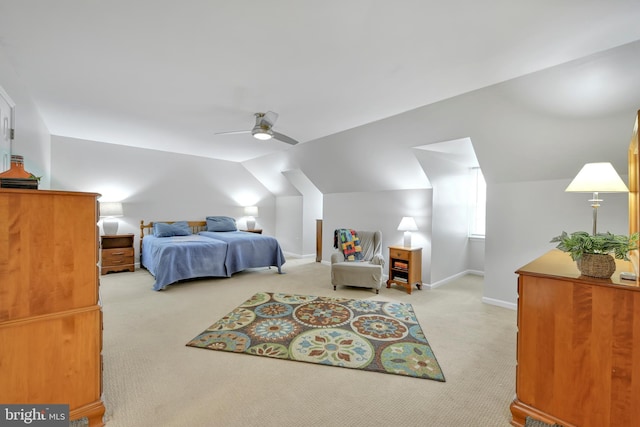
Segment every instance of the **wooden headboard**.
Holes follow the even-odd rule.
[[[144,223],[144,220],[140,220],[140,255],[142,252],[142,241],[145,235],[150,235],[153,231],[153,226],[154,222]],[[206,221],[186,221],[191,229],[193,234],[196,234],[200,231],[206,231]],[[179,221],[155,221],[159,222],[171,224]]]
[[[640,119],[640,111],[638,111],[633,132],[628,154],[629,170],[629,234],[640,232],[640,194],[639,196],[640,186],[639,137],[638,130]]]

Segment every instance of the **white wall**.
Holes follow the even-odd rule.
[[[434,186],[433,191],[434,196],[433,205],[433,222],[432,227],[433,231],[432,256],[431,262],[433,266],[430,283],[434,284],[452,277],[468,270],[467,247],[469,243],[469,217],[468,192],[470,186],[468,168],[441,180],[431,180]]]
[[[282,196],[276,198],[276,236],[283,249],[287,255],[301,256],[303,253],[303,237],[302,233],[303,227],[303,196]]]
[[[570,232],[581,230],[591,232],[592,226],[592,208],[587,200],[591,198],[589,194],[563,192],[570,180],[542,181],[494,184],[488,189],[487,200],[487,224],[485,278],[485,285],[490,284],[490,293],[485,291],[485,301],[515,308],[517,297],[516,270],[555,247],[549,240],[565,231]],[[616,234],[628,234],[628,194],[602,194],[603,203],[599,210],[598,231],[609,231]]]
[[[323,217],[322,260],[329,262],[332,253],[336,251],[333,247],[333,234],[335,229],[344,228],[373,231],[380,230],[382,234],[383,254],[388,261],[388,245],[403,245],[403,232],[396,230],[403,216],[413,216],[420,231],[412,232],[412,246],[418,246],[423,248],[423,258],[422,269],[423,281],[427,283],[431,273],[431,233],[430,228],[432,212],[432,189],[418,189],[416,190],[406,190],[328,194],[324,195]]]
[[[322,204],[323,198],[322,194],[301,170],[290,170],[282,172],[302,195],[302,208],[301,229],[302,235],[301,254],[306,257],[315,257],[316,219],[322,218]]]
[[[12,147],[12,155],[22,155],[24,159],[25,170],[40,177],[39,189],[48,189],[50,185],[50,138],[49,133],[27,89],[17,76],[0,50],[0,84],[15,103],[15,137]]]
[[[471,238],[468,240],[467,253],[467,270],[476,274],[484,274],[485,268],[485,238]]]
[[[426,278],[426,282],[435,286],[468,270],[468,254],[470,213],[469,204],[469,197],[472,184],[469,164],[453,161],[457,157],[449,153],[436,152],[418,149],[414,151],[433,187],[433,216],[431,226],[432,233],[431,258],[431,276]]]
[[[119,232],[135,234],[138,239],[140,221],[203,220],[209,215],[226,215],[239,219],[239,227],[245,226],[243,205],[258,205],[260,214],[256,225],[266,234],[274,235],[276,230],[275,199],[250,173],[238,163],[96,142],[52,136],[52,189],[95,192],[102,194],[102,201],[123,201],[125,216],[119,219],[120,225]]]

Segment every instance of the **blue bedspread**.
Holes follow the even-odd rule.
[[[152,289],[157,290],[163,289],[168,285],[181,280],[204,277],[228,277],[232,274],[227,272],[225,261],[227,254],[227,243],[217,240],[197,235],[158,238],[148,234],[143,240],[141,263],[156,279]]]
[[[281,266],[286,262],[278,241],[274,237],[248,232],[236,231],[220,232],[202,231],[197,234],[213,239],[227,243],[227,253],[225,263],[227,274],[230,275],[248,268],[267,267],[274,266],[278,268],[278,272],[282,274]]]

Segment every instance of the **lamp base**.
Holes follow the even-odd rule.
[[[105,235],[116,235],[118,230],[118,221],[116,220],[107,221],[109,220],[103,220],[103,230]]]
[[[246,221],[247,229],[250,230],[254,230],[256,221],[251,219],[247,219]]]
[[[412,245],[411,240],[411,232],[409,231],[405,231],[404,234],[404,247],[409,247],[409,249]]]

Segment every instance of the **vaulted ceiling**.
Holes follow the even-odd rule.
[[[246,134],[221,136],[216,132],[251,129],[255,112],[276,111],[280,116],[274,129],[304,143],[481,88],[614,48],[640,39],[640,3],[636,0],[581,0],[517,2],[511,0],[389,1],[364,0],[308,2],[292,0],[257,1],[75,0],[1,0],[0,5],[0,52],[24,82],[51,134],[235,161],[243,161],[292,148],[277,140],[259,141]],[[540,98],[539,79],[532,79],[528,85],[521,85],[516,93],[538,108],[570,115],[565,103],[568,87],[559,87]],[[596,108],[587,103],[574,103],[575,111]],[[610,94],[617,92],[615,76],[607,82]],[[581,91],[587,101],[590,92]]]

